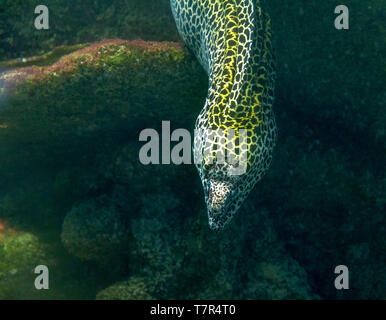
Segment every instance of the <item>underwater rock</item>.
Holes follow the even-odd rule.
[[[142,292],[156,299],[309,299],[318,297],[312,290],[307,282],[307,276],[303,268],[287,254],[269,223],[265,223],[258,232],[245,231],[239,226],[231,230],[227,230],[217,238],[206,226],[205,215],[198,219],[194,217],[189,218],[184,227],[185,231],[173,229],[177,225],[168,223],[168,215],[160,215],[151,222],[145,218],[133,223],[133,227],[136,231],[134,249],[131,260],[133,265],[131,271],[140,276],[139,284],[130,280],[117,283],[98,294],[97,298],[110,299],[135,299],[138,295],[133,295],[131,291],[140,287],[139,297],[143,296]],[[268,217],[263,211],[263,217]]]
[[[314,288],[318,288],[318,293],[323,297],[334,297],[338,298],[382,297],[378,285],[370,288],[366,279],[375,284],[374,274],[384,274],[376,270],[382,270],[385,263],[385,256],[378,253],[383,251],[385,238],[384,223],[385,198],[384,194],[385,186],[383,182],[385,177],[374,160],[367,156],[363,157],[355,150],[339,143],[334,144],[318,140],[308,127],[302,134],[296,127],[296,120],[287,116],[282,124],[288,135],[280,141],[272,168],[264,184],[256,188],[255,206],[259,207],[263,205],[268,207],[273,214],[272,219],[279,236],[285,243],[286,249],[301,265],[307,272],[310,285]],[[359,290],[345,290],[338,293],[333,284],[336,275],[333,272],[334,268],[341,264],[347,265],[358,277],[355,284]],[[351,248],[358,248],[355,243],[365,241],[369,253],[353,260]],[[379,276],[382,289],[386,284],[385,278]]]
[[[131,223],[131,230],[135,243],[134,249],[131,254],[134,260],[141,261],[138,266],[141,266],[140,274],[152,279],[156,286],[154,294],[165,299],[170,293],[170,287],[175,286],[174,279],[180,270],[183,259],[183,248],[181,238],[184,226],[181,222],[181,215],[178,201],[173,193],[164,188],[164,192],[159,194],[152,194],[142,198],[143,204],[138,218],[134,218]],[[166,222],[165,217],[168,217]]]
[[[0,299],[17,299],[22,297],[26,299],[30,299],[43,298],[45,295],[44,290],[38,292],[34,286],[35,277],[34,270],[36,266],[43,264],[52,265],[52,258],[47,252],[47,248],[38,237],[30,233],[18,231],[9,227],[2,231],[0,229]]]
[[[167,52],[166,58],[170,57],[174,61],[182,60],[183,54],[181,47],[177,43],[157,42],[147,42],[140,40],[129,41],[121,39],[108,39],[88,45],[84,44],[75,46],[61,47],[54,49],[51,53],[26,59],[20,65],[17,60],[5,61],[0,64],[2,69],[1,78],[4,90],[11,89],[21,82],[34,81],[50,80],[54,77],[64,76],[70,76],[74,73],[85,71],[85,67],[93,67],[90,71],[97,71],[96,67],[106,67],[110,72],[115,66],[116,70],[121,72],[126,63],[133,67],[141,66],[141,61],[134,58],[133,53],[140,51],[147,54],[148,59],[157,59],[163,53]],[[50,60],[46,58],[53,57],[57,59]],[[149,53],[155,54],[154,57],[149,56]],[[142,64],[144,58],[142,57]],[[167,63],[165,58],[164,62]]]
[[[113,190],[112,193],[122,207],[129,208],[126,215],[129,219],[130,237],[130,274],[146,279],[146,287],[151,288],[151,296],[158,299],[170,298],[177,299],[234,299],[239,298],[255,299],[306,298],[317,297],[307,282],[307,275],[303,268],[285,251],[284,245],[277,236],[267,211],[259,209],[250,201],[242,216],[236,220],[235,225],[218,235],[211,232],[208,227],[204,210],[205,204],[201,197],[200,182],[193,167],[169,166],[143,166],[130,155],[139,150],[132,144],[122,149],[112,160],[106,159],[106,165],[99,168],[104,175],[121,186],[120,190]],[[122,194],[129,196],[127,205]],[[126,286],[126,283],[119,283],[119,287]],[[248,227],[241,221],[248,221]],[[183,191],[193,187],[190,192]]]
[[[170,10],[169,0],[148,0],[140,2],[133,0],[114,0],[107,2],[101,1],[85,0],[81,3],[68,3],[58,0],[51,0],[48,6],[50,13],[50,19],[54,20],[55,24],[50,24],[50,28],[43,33],[35,28],[33,16],[37,3],[33,0],[23,1],[0,1],[0,60],[40,54],[63,44],[72,44],[97,41],[107,38],[121,37],[127,39],[133,39],[142,38],[146,40],[161,41],[167,40],[174,41],[178,39],[178,34]]]
[[[4,70],[23,67],[32,66],[30,65],[37,66],[47,66],[51,65],[57,61],[61,57],[75,51],[85,47],[88,44],[78,44],[80,45],[64,46],[59,46],[55,48],[51,51],[40,56],[13,59],[13,60],[0,61],[0,70]]]
[[[350,289],[361,292],[357,295],[362,299],[366,299],[373,296],[379,297],[379,299],[386,299],[384,285],[386,282],[386,265],[384,257],[384,253],[386,248],[385,244],[386,236],[384,236],[377,239],[379,243],[377,247],[371,241],[367,242],[363,241],[363,242],[352,243],[349,247],[346,257],[347,257],[348,265],[352,266],[350,272],[351,278]],[[374,259],[373,255],[377,255],[378,259]],[[369,284],[373,284],[370,287]]]
[[[67,55],[51,66],[15,68],[0,75],[1,92],[0,153],[0,179],[5,196],[0,199],[2,218],[8,214],[27,224],[44,221],[50,229],[59,230],[63,222],[63,242],[70,252],[84,259],[103,261],[110,254],[129,261],[123,274],[110,270],[111,283],[119,282],[116,294],[113,289],[97,296],[104,298],[135,297],[211,299],[235,299],[384,298],[386,279],[380,275],[385,265],[385,175],[382,148],[375,148],[373,126],[365,126],[361,130],[370,134],[354,136],[357,124],[348,121],[356,116],[335,107],[313,110],[314,104],[302,104],[301,92],[309,83],[316,86],[318,80],[303,81],[295,65],[290,65],[293,72],[284,72],[283,59],[295,59],[294,54],[283,57],[282,48],[278,52],[280,77],[275,108],[278,120],[279,140],[272,167],[262,183],[255,188],[232,225],[220,235],[215,235],[208,230],[201,185],[195,167],[182,165],[143,166],[138,160],[138,133],[145,128],[159,129],[161,120],[171,120],[172,130],[179,127],[192,129],[207,92],[207,79],[197,62],[178,45],[171,43],[149,43],[142,41],[106,40]],[[345,264],[360,277],[349,285],[356,289],[338,293],[333,285],[335,265]],[[316,91],[307,88],[307,97],[321,105],[329,96],[316,96]],[[347,126],[336,126],[332,116],[324,123],[324,115],[335,111]],[[97,289],[110,286],[96,277]],[[273,33],[279,38],[284,36],[284,28]],[[289,40],[300,45],[301,40],[292,35]],[[364,108],[362,113],[366,122],[371,118]],[[0,272],[14,269],[1,265]],[[301,71],[311,72],[301,63]],[[287,12],[294,15],[296,5]],[[331,91],[331,98],[334,102],[336,91]],[[343,86],[344,91],[350,92],[350,87]]]
[[[158,119],[163,117],[187,124],[193,121],[192,105],[199,107],[200,97],[205,95],[206,86],[204,74],[186,52],[177,45],[170,43],[150,43],[142,41],[106,40],[65,56],[52,66],[19,68],[7,71],[0,76],[7,102],[2,110],[2,119],[7,123],[2,128],[1,142],[6,156],[1,157],[1,176],[5,184],[14,184],[16,176],[23,174],[24,179],[40,181],[38,190],[52,190],[52,194],[46,198],[47,192],[33,193],[22,185],[17,189],[7,191],[5,214],[11,210],[17,217],[25,211],[21,204],[37,202],[43,209],[34,211],[34,221],[47,220],[39,214],[58,215],[57,222],[64,218],[62,237],[65,247],[72,253],[84,259],[106,260],[108,255],[120,254],[118,244],[124,245],[131,241],[123,238],[129,219],[125,218],[116,224],[119,214],[114,212],[116,207],[127,217],[136,213],[138,192],[148,190],[153,183],[160,189],[171,168],[166,169],[157,177],[151,169],[146,171],[138,161],[138,151],[134,143],[129,149],[122,148],[128,141],[137,140],[136,129],[159,123]],[[112,206],[96,205],[96,197],[107,194],[113,202]],[[135,168],[121,167],[122,162],[128,165],[137,164]],[[73,207],[65,217],[61,211]],[[165,83],[163,91],[159,91],[159,83]],[[114,156],[119,150],[121,159]],[[158,203],[159,210],[165,203]],[[57,199],[50,203],[47,198]]]
[[[88,201],[72,208],[64,219],[61,237],[63,244],[69,252],[85,260],[108,260],[111,255],[122,250],[124,245],[127,241],[127,231],[120,214],[113,205],[103,206],[103,201]]]
[[[133,277],[128,280],[120,282],[109,287],[99,292],[96,297],[97,300],[154,300],[154,298],[149,292],[149,282],[145,278],[137,277]]]
[[[382,61],[386,49],[384,21],[385,3],[381,0],[376,0],[370,4],[360,0],[351,0],[346,4],[350,10],[350,30],[335,30],[334,25],[335,16],[334,7],[328,1],[322,2],[315,0],[299,4],[299,0],[289,0],[284,3],[280,0],[264,1],[264,5],[271,18],[278,70],[276,96],[280,96],[281,103],[276,104],[275,110],[290,111],[298,116],[314,118],[329,122],[356,132],[359,136],[364,132],[369,134],[369,138],[385,146],[386,124],[386,113],[385,109],[386,95],[383,89],[383,81],[386,72]],[[33,20],[26,12],[32,12],[36,4],[31,0],[27,0],[22,3],[6,1],[0,5],[0,31],[0,57],[5,60],[18,57],[27,57],[40,54],[61,45],[98,41],[107,38],[142,39],[156,41],[179,41],[179,36],[171,13],[169,0],[148,0],[140,3],[135,0],[113,0],[108,3],[88,0],[78,4],[70,4],[57,0],[51,1],[50,8],[55,16],[55,26],[43,34],[33,27]]]
[[[35,144],[47,146],[47,153],[62,151],[62,145],[71,148],[67,152],[95,136],[121,141],[128,138],[137,139],[136,130],[158,125],[160,118],[169,119],[174,124],[188,127],[195,117],[193,107],[197,105],[197,110],[206,90],[205,75],[196,62],[176,43],[160,43],[114,39],[93,44],[63,57],[51,66],[33,66],[8,70],[0,74],[0,98],[3,123],[0,128],[2,132],[14,139],[7,139],[7,143],[17,140],[18,143]]]
[[[243,220],[248,218],[249,226],[245,226],[240,222],[240,218],[236,218],[235,225],[230,227],[217,237],[213,237],[209,232],[203,231],[199,240],[192,238],[199,236],[194,232],[188,241],[201,243],[199,248],[193,249],[196,255],[198,250],[206,252],[201,256],[202,261],[196,261],[211,275],[205,279],[197,293],[189,292],[189,299],[305,299],[318,298],[318,295],[314,293],[308,282],[308,276],[304,269],[286,252],[284,244],[277,235],[272,222],[266,209],[257,209],[250,200],[246,202]],[[198,273],[204,269],[194,270],[198,268],[191,266],[186,269],[193,273],[188,276],[185,271],[184,277],[197,284],[199,277]],[[189,283],[184,286],[189,288]],[[193,256],[187,259],[195,259]]]

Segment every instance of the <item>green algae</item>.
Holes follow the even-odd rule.
[[[63,56],[87,46],[87,44],[78,44],[80,45],[66,46],[60,46],[55,48],[51,51],[40,56],[28,57],[5,61],[0,61],[0,69],[4,70],[24,67],[31,66],[48,66],[56,62]]]
[[[39,294],[34,287],[35,276],[34,271],[35,267],[42,264],[49,264],[49,259],[43,243],[33,234],[24,232],[18,233],[15,231],[8,231],[7,234],[0,234],[0,299],[18,299],[21,295],[25,297],[44,297],[44,294]]]
[[[110,287],[103,290],[97,294],[97,300],[153,300],[154,298],[150,293],[149,295],[148,281],[147,279],[139,278],[134,278],[127,281],[123,281]]]
[[[0,60],[6,60],[26,56],[40,55],[62,45],[72,45],[80,43],[93,42],[109,38],[119,37],[132,40],[140,38],[145,40],[162,41],[174,41],[178,39],[178,34],[171,15],[168,1],[150,0],[144,0],[139,2],[135,0],[114,0],[109,2],[86,0],[76,3],[65,2],[58,0],[51,0],[48,6],[50,14],[50,29],[42,31],[34,29],[34,8],[41,3],[35,0],[20,1],[4,0],[0,2]]]

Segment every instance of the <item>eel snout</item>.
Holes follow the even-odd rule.
[[[210,229],[217,232],[221,231],[224,227],[231,219],[233,215],[237,210],[236,206],[235,201],[238,197],[237,189],[232,182],[223,181],[215,180],[209,180],[206,184],[206,190],[205,195]]]

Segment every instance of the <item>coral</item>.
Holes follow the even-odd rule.
[[[67,248],[69,252],[83,259],[88,260],[96,259],[99,260],[108,260],[112,253],[116,253],[123,249],[127,239],[127,232],[120,214],[113,205],[103,206],[103,201],[89,201],[73,207],[64,219],[62,232],[61,236],[63,244]]]
[[[0,26],[2,66],[12,67],[0,74],[0,298],[53,297],[68,298],[70,292],[76,292],[75,298],[93,297],[103,288],[97,297],[101,299],[199,298],[204,299],[324,299],[385,299],[385,202],[386,180],[384,166],[385,142],[384,135],[385,99],[383,87],[384,69],[379,67],[385,46],[384,28],[379,22],[380,1],[374,2],[369,10],[366,2],[353,1],[358,11],[372,14],[357,16],[351,30],[344,34],[333,29],[333,9],[327,2],[309,1],[300,6],[293,1],[267,3],[272,20],[278,68],[278,80],[275,108],[278,122],[279,139],[272,167],[265,178],[257,185],[229,228],[217,236],[208,230],[201,184],[193,166],[144,166],[138,162],[138,133],[145,128],[160,128],[161,120],[171,120],[172,129],[180,127],[191,129],[207,93],[207,78],[198,63],[179,44],[114,39],[97,42],[70,53],[59,50],[43,54],[58,46],[104,39],[110,37],[176,40],[177,34],[166,1],[139,1],[119,0],[90,7],[88,1],[75,5],[73,19],[79,23],[60,24],[37,41],[23,22],[22,10],[33,8],[31,1],[5,1],[11,21],[20,16],[20,22],[7,29]],[[82,258],[73,262],[66,253],[56,260],[69,275],[57,282],[60,293],[29,292],[33,266],[47,261],[46,245],[59,240],[61,230],[64,246],[72,253]],[[352,290],[338,293],[334,286],[334,266],[345,263],[349,268]],[[55,18],[68,17],[64,2],[52,1]],[[115,262],[122,260],[122,268],[99,269],[108,256]],[[19,225],[19,230],[37,230],[36,233],[21,231],[8,233],[11,220]],[[28,60],[29,66],[7,59],[42,55]],[[113,7],[118,3],[122,4],[120,11]],[[366,25],[372,32],[363,33]]]
[[[187,287],[200,279],[199,274],[212,270],[203,280],[200,289],[196,292],[188,292],[190,299],[305,299],[318,298],[309,285],[306,272],[286,251],[283,242],[279,240],[268,212],[263,209],[257,209],[252,202],[248,201],[243,219],[248,219],[249,227],[241,223],[232,225],[217,238],[205,230],[198,236],[195,231],[187,241],[194,244],[193,238],[199,237],[200,248],[192,248],[191,256],[186,258],[190,263],[192,259],[197,259],[200,251],[205,252],[199,261],[203,269],[197,269],[197,264],[189,264],[182,277],[189,279]]]
[[[51,264],[51,258],[47,252],[46,246],[33,234],[25,232],[19,232],[8,227],[7,230],[0,231],[0,299],[16,299],[22,296],[26,298],[41,298],[45,296],[44,293],[37,291],[34,287],[35,276],[34,271],[35,267],[42,264]]]
[[[145,278],[137,277],[133,277],[128,280],[120,282],[109,287],[99,292],[96,296],[97,300],[152,300],[155,298],[149,293],[148,282]]]

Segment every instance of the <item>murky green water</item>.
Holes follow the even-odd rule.
[[[224,232],[216,234],[209,230],[201,183],[194,165],[142,165],[137,155],[144,143],[137,140],[142,129],[153,128],[161,133],[161,120],[170,121],[171,129],[184,128],[193,133],[194,122],[207,96],[207,78],[202,68],[184,46],[178,34],[167,0],[129,0],[69,2],[49,1],[49,30],[36,30],[34,9],[40,1],[5,1],[0,1],[0,199],[0,299],[371,299],[384,299],[386,290],[386,268],[385,198],[386,190],[385,153],[386,94],[385,89],[386,8],[383,1],[345,0],[350,13],[349,31],[334,28],[336,2],[332,1],[268,1],[264,6],[271,16],[277,64],[275,106],[279,137],[272,164],[267,175],[258,183],[244,205]],[[346,265],[350,272],[350,290],[337,290],[334,285],[337,265]],[[40,264],[49,268],[49,290],[36,290],[34,270]]]

